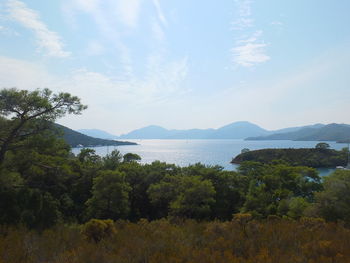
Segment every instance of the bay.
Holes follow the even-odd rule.
[[[103,156],[116,149],[125,154],[130,152],[140,155],[142,159],[140,163],[151,163],[156,160],[174,164],[181,166],[186,166],[191,164],[200,163],[207,165],[219,165],[223,167],[227,170],[235,170],[237,166],[230,163],[233,158],[240,153],[242,149],[247,148],[251,150],[270,148],[313,148],[319,142],[315,141],[291,141],[287,140],[261,141],[229,140],[169,140],[156,140],[147,139],[143,140],[127,140],[138,143],[138,145],[91,147],[98,155]],[[347,144],[332,142],[327,142],[332,149],[339,150],[347,146]],[[329,174],[334,169],[320,169],[321,175]],[[78,154],[82,148],[72,148],[73,154]]]

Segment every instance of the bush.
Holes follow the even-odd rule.
[[[90,241],[94,241],[96,243],[100,242],[102,239],[110,237],[116,233],[116,229],[113,221],[109,219],[107,220],[91,219],[90,221],[83,225],[82,232],[82,233],[86,238],[86,239]]]

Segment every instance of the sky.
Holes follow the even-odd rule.
[[[48,88],[56,92],[68,92],[79,97],[88,107],[82,115],[65,117],[57,122],[74,129],[101,129],[117,135],[149,125],[159,125],[169,129],[217,128],[236,121],[249,121],[269,130],[318,123],[350,123],[350,15],[350,1],[345,0],[163,0],[0,0],[0,88],[36,89]]]

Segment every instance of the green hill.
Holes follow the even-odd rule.
[[[136,143],[124,141],[118,141],[103,139],[91,137],[78,132],[68,128],[62,125],[57,124],[53,124],[57,130],[62,132],[63,136],[61,135],[66,142],[72,147],[76,147],[81,146],[85,147],[104,146],[110,146],[129,145],[137,145]]]
[[[245,161],[252,161],[264,163],[270,163],[276,160],[282,160],[293,166],[307,166],[316,168],[331,167],[342,166],[346,166],[347,162],[347,151],[344,150],[338,151],[331,149],[303,148],[297,149],[287,148],[289,149],[264,149],[251,151],[239,154],[230,162],[232,163],[239,164]]]

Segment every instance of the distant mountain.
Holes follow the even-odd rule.
[[[304,128],[320,128],[326,125],[322,124],[315,124],[313,125],[301,126],[295,127],[291,127],[277,130],[271,131],[269,132],[272,134],[284,133],[293,132],[300,130]]]
[[[154,125],[150,125],[152,126],[149,126],[132,131],[129,133],[120,136],[119,139],[164,139],[175,134],[174,130],[168,130],[162,127]]]
[[[306,141],[316,139],[314,140],[321,141],[333,141],[346,142],[350,142],[350,125],[344,124],[337,124],[333,123],[320,128],[310,134],[307,134],[297,139],[300,140]]]
[[[292,127],[276,130],[267,130],[262,128],[255,124],[245,121],[240,121],[229,124],[217,129],[192,129],[186,130],[166,129],[160,126],[153,125],[138,129],[122,135],[118,137],[101,130],[95,129],[90,129],[78,130],[85,134],[94,137],[106,139],[190,139],[237,139],[258,140],[320,140],[343,141],[349,141],[350,138],[347,132],[347,128],[350,125],[340,124],[332,124],[328,125],[322,124],[307,125],[307,126]]]
[[[159,126],[154,126],[154,125],[135,130],[129,133],[120,136],[119,139],[241,139],[245,138],[249,136],[255,136],[264,135],[268,134],[268,131],[254,124],[247,122],[242,121],[229,124],[218,129],[201,129],[179,130],[169,130]]]
[[[271,135],[254,137],[249,137],[245,140],[283,140],[306,141],[331,141],[346,142],[350,142],[350,125],[344,124],[327,124],[329,125],[314,126],[310,126],[293,132],[281,133],[276,133]]]
[[[95,138],[108,139],[115,139],[119,137],[115,135],[114,135],[102,130],[96,129],[80,129],[76,131],[79,132],[88,136],[95,137]]]
[[[85,147],[91,146],[89,147],[98,146],[108,146],[129,145],[136,145],[136,143],[120,141],[109,140],[91,137],[78,132],[61,125],[57,124],[54,124],[54,127],[63,132],[63,139],[72,147],[76,147],[80,145],[81,145]]]
[[[249,136],[256,136],[257,134],[262,135],[268,134],[268,131],[256,125],[249,122],[243,121],[239,121],[241,122],[235,122],[228,125],[222,127],[216,130],[211,134],[209,138],[212,139],[240,139],[245,138]]]

